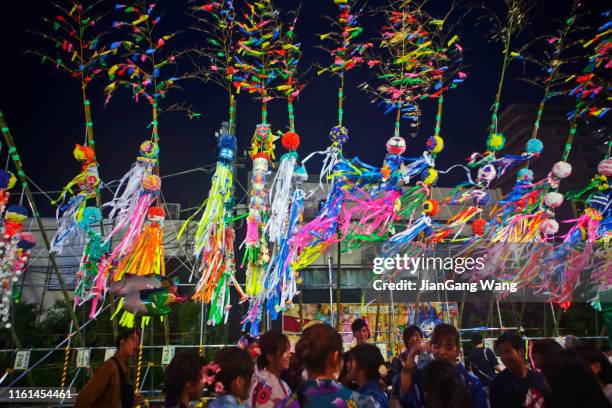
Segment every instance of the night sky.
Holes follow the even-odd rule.
[[[84,141],[84,122],[79,84],[49,64],[41,64],[38,58],[23,53],[27,48],[41,45],[40,39],[28,32],[43,28],[39,16],[46,15],[52,17],[56,14],[48,3],[40,1],[12,1],[3,3],[0,13],[2,61],[0,65],[0,105],[11,129],[28,175],[44,190],[58,190],[80,171],[79,165],[72,157],[73,145]],[[488,26],[476,23],[480,12],[473,12],[464,19],[459,31],[468,77],[458,88],[446,93],[442,131],[446,146],[439,158],[437,167],[442,169],[464,160],[471,152],[484,150],[490,114],[489,109],[494,99],[502,58],[501,46],[487,41]],[[198,120],[190,120],[180,113],[170,112],[160,118],[161,176],[215,163],[212,150],[215,144],[214,132],[227,115],[227,97],[223,90],[215,85],[194,81],[183,83],[184,90],[172,93],[172,100],[188,102],[203,116]],[[118,91],[108,105],[104,106],[103,90],[108,76],[102,75],[90,88],[96,145],[101,177],[104,181],[116,179],[126,172],[137,156],[139,143],[150,137],[150,106],[144,100],[136,104],[127,90]],[[385,142],[393,133],[393,115],[384,116],[383,109],[370,103],[368,96],[356,86],[372,77],[373,72],[364,67],[349,71],[347,75],[344,124],[349,128],[350,140],[345,147],[345,156],[357,156],[368,163],[381,164],[385,153]],[[299,150],[302,157],[315,150],[322,150],[329,144],[328,131],[337,121],[337,77],[315,75],[295,105],[296,127],[303,140]],[[317,34],[330,31],[323,15],[336,15],[338,9],[331,0],[304,0],[296,32],[303,45],[304,55],[302,60],[304,68],[317,61],[328,64],[330,56],[314,46],[319,42]],[[179,48],[195,46],[204,41],[202,35],[190,30],[191,18],[185,14],[188,6],[184,0],[159,0],[157,6],[165,11],[159,27],[165,31],[183,31],[174,43]],[[206,197],[211,174],[195,173],[164,180],[163,193],[166,201],[193,205]],[[552,34],[570,12],[570,1],[548,0],[533,9],[531,23],[522,36],[523,41],[544,34]],[[512,63],[502,97],[500,112],[511,103],[538,102],[542,91],[516,78],[531,71],[520,63]],[[259,105],[242,94],[238,100],[238,135],[240,150],[246,149],[260,117]],[[433,134],[436,100],[422,103],[423,115],[417,137],[413,139],[405,133],[408,145],[407,156],[421,155],[426,137]],[[278,100],[269,104],[269,121],[275,129],[285,130],[287,125],[286,102]],[[366,28],[363,39],[370,39],[381,24],[380,20],[365,13],[359,22]],[[436,1],[435,7],[425,7],[429,12],[438,16],[450,6],[450,1]],[[604,1],[586,1],[586,9],[593,14],[599,13]],[[286,11],[297,6],[296,0],[276,0],[276,4]],[[460,180],[444,175],[437,184],[448,187]],[[50,215],[49,201],[38,195],[37,200],[44,213]],[[486,0],[487,5],[498,10],[504,9],[502,0]],[[384,1],[370,1],[368,7],[380,6]],[[309,165],[309,172],[319,172],[315,165]],[[105,1],[112,10],[115,2]]]

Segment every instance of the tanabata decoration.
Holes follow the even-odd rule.
[[[295,287],[295,279],[291,271],[288,257],[290,246],[289,244],[303,211],[303,193],[296,185],[303,183],[307,177],[304,167],[296,165],[298,156],[296,151],[300,142],[299,136],[295,132],[287,131],[281,138],[281,143],[288,152],[281,156],[280,163],[274,179],[271,184],[269,199],[270,216],[267,221],[264,231],[273,247],[270,261],[265,265],[266,269],[256,282],[250,281],[247,277],[247,293],[252,295],[250,299],[249,310],[243,321],[243,325],[250,323],[251,334],[257,335],[262,312],[266,309],[270,312],[272,318],[276,319],[280,310],[285,308],[284,304],[280,303],[280,296],[287,284]],[[262,286],[253,288],[249,284]],[[249,289],[255,289],[250,294]]]
[[[163,235],[163,221],[165,217],[165,212],[162,207],[152,206],[147,211],[147,217],[148,222],[143,228],[131,250],[120,262],[113,274],[113,281],[121,280],[125,273],[141,276],[148,275],[158,275],[165,276],[165,265]]]
[[[257,128],[251,145],[250,154],[253,164],[253,170],[251,178],[251,183],[249,207],[249,214],[247,218],[247,231],[244,243],[246,249],[243,259],[243,264],[246,260],[247,267],[246,294],[250,296],[255,296],[260,292],[263,278],[269,259],[268,243],[264,233],[268,208],[268,193],[266,186],[269,164],[272,157],[273,159],[274,137],[268,124],[259,124]]]
[[[99,272],[99,267],[101,259],[109,252],[110,247],[110,243],[103,243],[102,237],[93,227],[102,221],[102,215],[99,208],[87,206],[79,215],[78,227],[86,233],[87,237],[86,243],[80,263],[79,269],[76,276],[75,299],[75,304],[81,304],[96,296],[96,290],[91,295],[89,292]]]
[[[23,231],[23,224],[27,218],[27,211],[24,207],[17,205],[7,207],[2,225],[0,231],[0,318],[4,327],[10,328],[11,324],[9,321],[11,308],[14,296],[18,296],[18,290],[15,284],[17,283],[25,268],[29,254],[29,250],[36,244],[36,239],[34,235]]]
[[[279,165],[274,178],[271,184],[269,198],[270,215],[266,225],[265,230],[271,242],[278,243],[285,229],[290,207],[290,201],[292,197],[292,186],[294,178],[294,171],[296,168],[298,155],[296,151],[300,143],[300,137],[296,132],[289,131],[284,133],[281,139],[281,144],[288,152],[281,156]]]
[[[120,298],[117,309],[111,318],[112,319],[123,309],[123,313],[119,321],[120,325],[128,327],[133,327],[136,316],[141,315],[143,319],[143,326],[148,324],[151,316],[159,316],[162,320],[171,310],[171,304],[184,301],[186,297],[180,296],[177,286],[179,281],[175,278],[163,278],[158,275],[137,275],[127,274],[119,281],[113,282],[110,286],[110,293],[114,296]]]
[[[68,183],[63,189],[59,197],[51,203],[55,205],[59,204],[57,211],[58,229],[52,240],[50,252],[54,253],[61,254],[65,246],[71,243],[81,243],[84,237],[84,231],[78,227],[78,221],[83,210],[87,205],[88,200],[96,197],[96,192],[100,184],[100,180],[98,174],[97,164],[94,157],[94,152],[90,147],[77,144],[73,152],[74,158],[82,163],[82,167],[81,172]],[[73,190],[76,186],[79,190],[75,195]]]
[[[159,177],[152,175],[159,153],[159,148],[156,142],[148,140],[140,144],[140,155],[127,173],[120,179],[113,199],[109,202],[104,204],[103,207],[109,207],[110,211],[107,218],[113,223],[114,227],[105,237],[106,243],[121,230],[126,229],[140,231],[147,211],[159,194],[160,186]],[[126,255],[127,245],[121,245],[116,255]],[[126,242],[134,241],[134,234],[127,231],[126,235]]]
[[[263,281],[270,257],[267,237],[264,232],[269,209],[268,204],[267,176],[274,160],[274,143],[276,139],[267,120],[267,104],[275,96],[274,91],[279,80],[279,70],[282,65],[279,56],[283,49],[280,38],[283,29],[279,19],[279,13],[270,0],[262,0],[255,2],[247,2],[242,21],[234,21],[242,35],[237,44],[236,66],[242,75],[235,77],[234,85],[238,92],[245,91],[254,96],[261,102],[261,123],[257,125],[251,143],[249,154],[253,162],[249,195],[249,213],[247,219],[247,231],[243,244],[245,248],[242,264],[246,266],[246,279],[245,294],[252,299],[261,293]]]
[[[287,306],[291,304],[294,297],[298,292],[298,285],[301,281],[298,271],[293,271],[291,265],[295,258],[296,254],[291,252],[291,239],[298,230],[303,217],[304,203],[304,193],[299,186],[305,182],[308,176],[303,166],[296,166],[293,172],[293,180],[295,184],[289,205],[288,217],[279,238],[274,244],[274,249],[263,282],[263,289],[255,299],[251,299],[248,312],[242,322],[244,327],[250,322],[250,334],[257,335],[263,311],[269,311],[271,319],[276,320],[281,312],[285,311]]]
[[[352,188],[351,181],[367,180],[358,159],[345,160],[342,153],[342,148],[349,138],[348,130],[343,125],[343,110],[345,78],[346,72],[366,62],[365,53],[373,44],[357,42],[357,38],[363,31],[358,22],[359,12],[353,11],[354,1],[350,0],[336,2],[339,8],[339,14],[336,20],[330,18],[333,31],[319,35],[320,39],[329,44],[325,49],[333,59],[333,63],[319,69],[318,74],[330,73],[339,77],[340,83],[338,94],[338,124],[331,129],[329,135],[331,145],[324,151],[312,153],[302,161],[303,165],[316,154],[323,155],[319,186],[323,190],[323,179],[327,184],[327,196],[314,219],[302,226],[291,240],[290,258],[292,259],[291,268],[296,272],[308,266],[320,255],[327,252],[333,243],[341,240],[339,229],[343,222],[342,215],[344,203],[344,194],[347,189]],[[379,169],[373,168],[370,173],[376,177],[380,177]]]
[[[200,277],[192,298],[211,305],[207,324],[216,325],[227,321],[229,314],[230,300],[230,286],[233,285],[244,300],[245,295],[236,280],[235,275],[234,242],[235,236],[234,230],[231,225],[233,176],[232,165],[236,155],[237,142],[235,136],[229,133],[229,123],[223,123],[220,130],[217,134],[218,139],[216,152],[217,162],[216,167],[208,197],[197,212],[186,221],[177,236],[177,240],[182,236],[191,220],[203,209],[202,215],[197,226],[193,244],[194,255],[199,263],[197,273]]]

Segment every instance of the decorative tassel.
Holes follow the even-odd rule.
[[[22,261],[22,249],[30,249],[33,245],[28,248],[27,235],[25,236],[26,240],[21,240],[22,234],[23,224],[27,218],[27,211],[24,207],[14,205],[7,208],[4,218],[4,222],[0,230],[0,318],[4,327],[10,328],[9,317],[13,297],[17,295],[14,284],[17,282],[27,259]]]
[[[87,293],[92,287],[93,283],[99,272],[99,263],[102,258],[110,250],[110,243],[102,243],[102,239],[98,233],[93,230],[93,226],[100,223],[102,216],[98,207],[85,207],[80,217],[78,226],[87,234],[87,241],[84,249],[76,279],[75,298],[75,302],[80,305],[96,295]]]
[[[431,230],[432,222],[429,216],[423,214],[415,223],[402,232],[396,234],[383,244],[382,251],[383,256],[387,257],[391,257],[401,252],[404,247],[414,240],[419,233],[424,232],[428,235],[426,231]]]
[[[251,326],[250,331],[251,335],[257,335],[264,305],[273,320],[277,320],[279,312],[284,311],[287,303],[290,303],[297,291],[297,274],[291,270],[292,255],[290,255],[290,240],[297,231],[299,223],[302,219],[304,200],[304,192],[297,187],[292,194],[287,223],[279,240],[275,246],[271,261],[268,265],[263,282],[263,289],[257,297],[251,297],[247,314],[242,321],[244,329],[249,322]],[[307,177],[305,170],[301,166],[296,169],[293,179],[297,184],[302,184]]]
[[[121,240],[113,250],[111,256],[112,260],[117,260],[131,252],[135,244],[139,238],[139,234],[143,231],[143,227],[148,211],[156,199],[161,187],[161,181],[159,177],[155,175],[146,175],[143,179],[143,190],[139,197],[135,207],[129,218],[127,218],[123,225],[117,224],[107,237],[105,242],[110,242],[110,238],[118,232],[122,228],[127,227],[127,230]]]
[[[144,227],[134,246],[132,251],[121,261],[114,274],[113,281],[120,281],[125,273],[141,276],[149,275],[153,274],[158,275],[165,276],[165,267],[162,224],[165,216],[163,208],[159,207],[151,207],[147,212],[147,217],[150,224]]]
[[[220,130],[217,134],[219,136],[216,153],[217,161],[215,172],[212,179],[212,185],[207,200],[202,204],[203,212],[197,226],[193,247],[194,252],[194,256],[199,257],[205,246],[209,243],[211,235],[215,228],[221,228],[231,210],[230,206],[233,182],[232,167],[232,163],[234,159],[237,146],[237,141],[234,135],[230,135],[228,131],[228,124],[224,122]],[[191,217],[183,226],[178,236],[179,240],[187,225],[191,221]]]
[[[78,194],[71,197],[67,204],[61,205],[57,208],[58,229],[52,240],[50,251],[52,253],[61,254],[65,246],[71,242],[82,242],[84,237],[83,231],[79,229],[77,223],[81,213],[87,204],[88,199],[95,198],[97,190],[100,184],[100,180],[98,175],[97,164],[94,160],[93,150],[86,146],[76,145],[73,154],[75,158],[83,163],[81,173],[71,180],[64,188],[58,199],[51,201],[53,205],[63,202],[67,194],[72,195],[72,188],[77,185],[79,189]]]
[[[112,237],[119,231],[127,227],[132,219],[139,219],[138,212],[143,210],[143,206],[140,202],[143,195],[148,193],[154,195],[158,194],[160,186],[159,178],[150,177],[159,154],[159,149],[157,143],[150,141],[144,141],[140,147],[140,155],[130,169],[120,180],[113,198],[110,202],[103,204],[103,207],[110,207],[108,219],[113,222],[114,227],[105,238],[105,242],[109,242]]]
[[[265,229],[271,242],[277,242],[280,238],[284,227],[287,220],[290,203],[291,191],[291,187],[294,169],[297,161],[297,153],[293,151],[283,155],[275,177],[270,188],[270,217],[266,225]]]

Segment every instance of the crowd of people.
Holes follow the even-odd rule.
[[[307,326],[294,348],[285,334],[270,330],[258,338],[244,337],[238,346],[221,348],[211,362],[192,352],[178,352],[167,367],[164,388],[166,408],[186,408],[206,394],[209,407],[271,408],[362,407],[490,408],[612,407],[612,365],[606,355],[596,347],[569,340],[563,347],[553,339],[539,339],[527,347],[524,338],[514,332],[505,332],[494,341],[499,360],[492,349],[486,347],[479,332],[472,335],[472,351],[461,359],[460,333],[452,325],[440,324],[434,328],[429,339],[425,341],[420,327],[408,325],[403,332],[404,350],[390,362],[386,362],[379,348],[369,342],[369,327],[364,319],[356,319],[351,326],[355,340],[347,346],[334,328],[322,323]],[[118,336],[116,356],[104,363],[78,395],[76,407],[131,407],[140,400],[128,380],[128,361],[136,353],[139,342],[139,332],[134,330]]]

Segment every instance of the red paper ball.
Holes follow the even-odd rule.
[[[291,151],[297,150],[299,146],[300,142],[300,138],[298,134],[294,132],[288,131],[283,134],[281,141],[282,145],[286,150]]]
[[[439,202],[436,200],[426,200],[424,204],[424,212],[429,216],[433,217],[437,215],[439,211]]]
[[[486,226],[487,224],[486,220],[482,219],[475,219],[471,226],[473,232],[475,236],[480,236],[484,235]]]
[[[155,217],[153,216],[160,217],[165,217],[165,212],[163,208],[162,207],[154,206],[153,206],[148,209],[147,213],[149,217]]]

